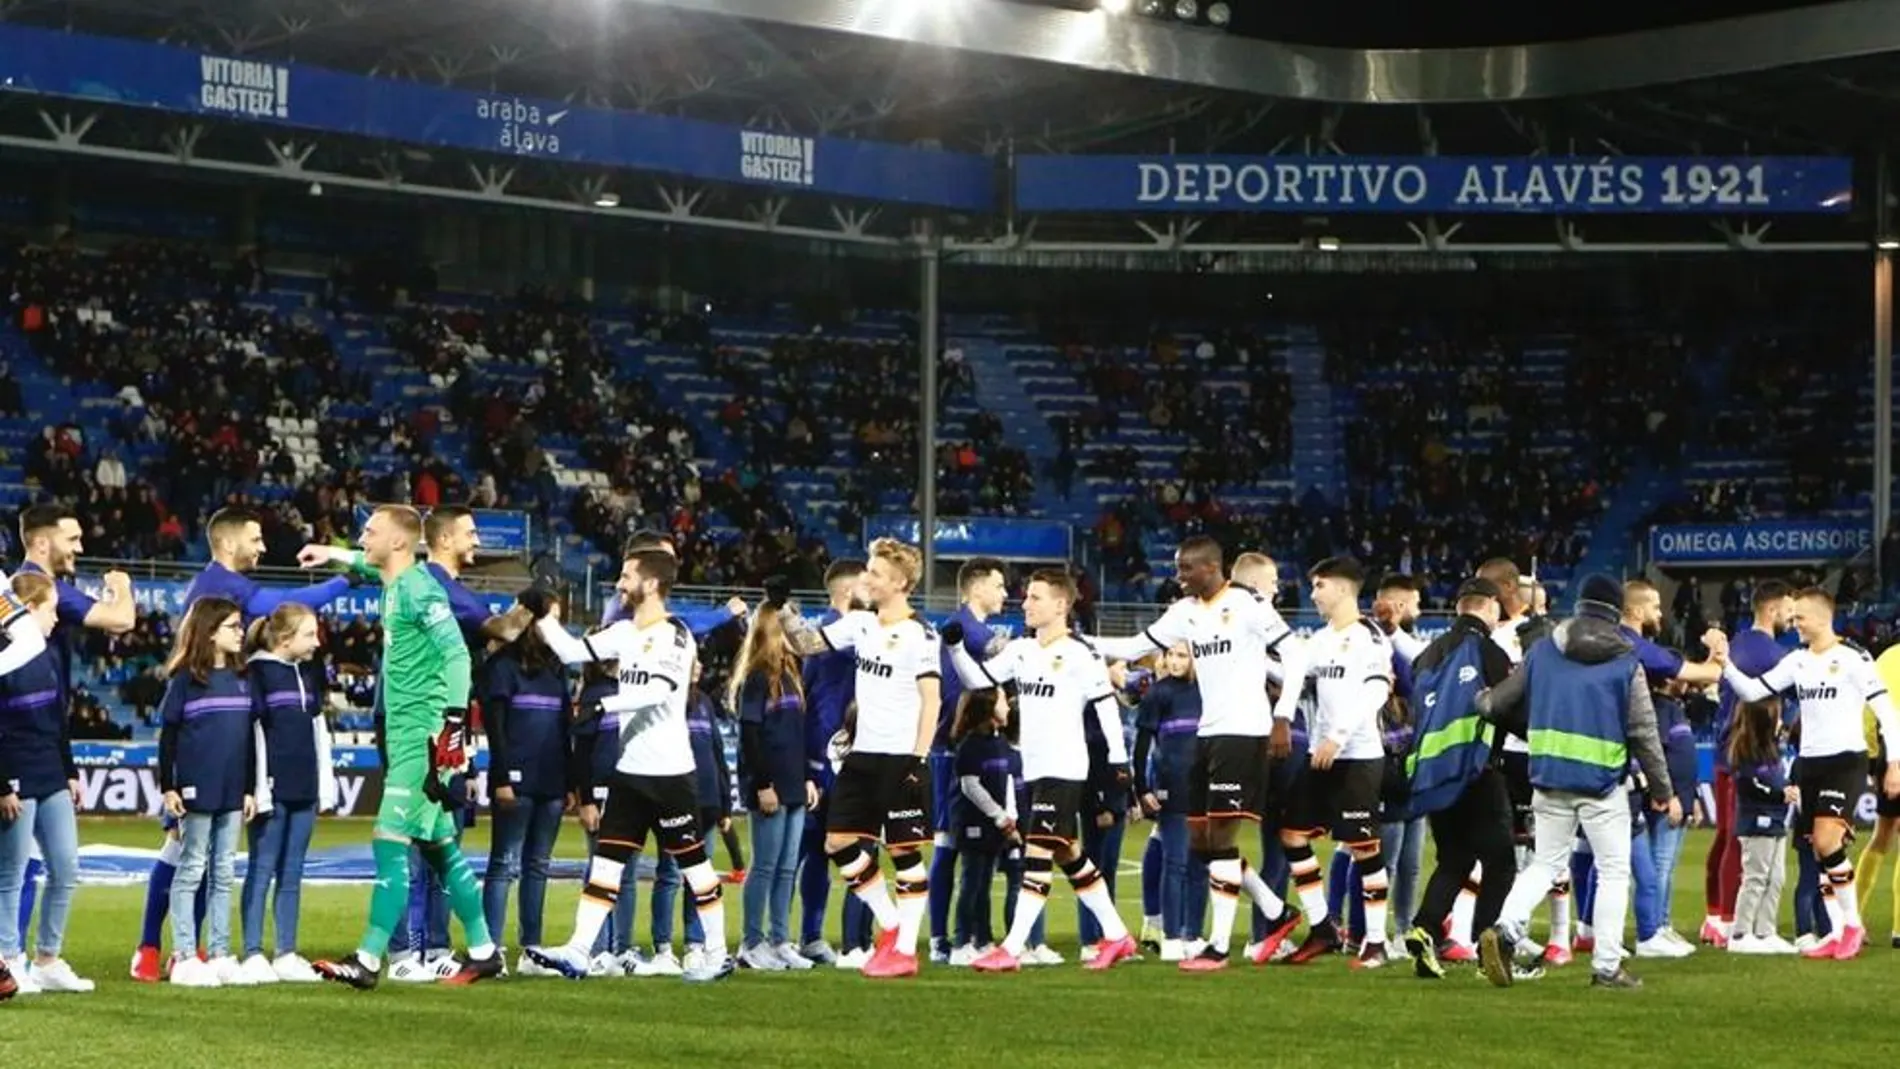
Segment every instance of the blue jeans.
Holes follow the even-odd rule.
[[[1821,871],[1809,838],[1804,836],[1799,839],[1795,852],[1798,864],[1798,872],[1794,892],[1794,908],[1797,935],[1812,934],[1819,938],[1826,938],[1831,932],[1831,922],[1823,905],[1819,886]]]
[[[195,900],[200,884],[208,884],[206,903],[207,952],[211,958],[230,954],[231,887],[234,875],[236,846],[243,821],[240,810],[215,813],[188,812],[181,823],[182,854],[172,887],[170,908],[174,954],[190,957],[197,949],[195,914]]]
[[[1083,853],[1099,870],[1112,902],[1115,896],[1116,881],[1125,829],[1125,816],[1115,813],[1115,820],[1108,828],[1101,828],[1089,820],[1085,825],[1082,846]],[[1104,938],[1099,923],[1078,897],[1077,902],[1079,938],[1083,946],[1093,945]]]
[[[804,825],[805,809],[797,805],[766,816],[753,811],[750,821],[753,858],[742,892],[744,946],[756,946],[764,942],[781,943],[790,941],[790,910]]]
[[[638,885],[638,856],[624,866],[619,890],[610,924],[603,926],[591,951],[595,955],[603,953],[621,954],[634,946],[634,924]],[[596,854],[597,834],[589,832],[587,836],[587,848],[590,859]]]
[[[1641,821],[1631,836],[1632,896],[1638,942],[1648,939],[1661,929],[1662,911],[1660,897],[1660,880],[1656,869],[1647,821]]]
[[[1193,855],[1189,847],[1189,828],[1185,813],[1164,810],[1156,817],[1160,828],[1163,856],[1163,874],[1161,886],[1161,912],[1165,937],[1171,939],[1196,939],[1203,927],[1209,890],[1205,861]]]
[[[1418,899],[1419,879],[1422,867],[1422,854],[1426,832],[1426,820],[1422,817],[1401,821],[1387,822],[1381,826],[1381,852],[1391,888],[1391,909],[1397,932],[1401,935],[1410,930]]]
[[[245,957],[262,954],[265,907],[272,881],[276,882],[274,909],[277,956],[293,953],[297,948],[302,874],[318,813],[314,804],[295,806],[276,804],[270,812],[253,820],[247,828],[249,858],[241,892],[241,917]]]
[[[992,891],[994,879],[1001,863],[1003,854],[986,842],[974,841],[961,844],[958,853],[961,865],[954,912],[955,922],[954,942],[958,946],[988,946],[997,942],[993,922]]]
[[[34,839],[41,844],[47,879],[41,902],[38,933],[35,948],[40,955],[59,956],[77,882],[78,843],[76,815],[70,794],[63,790],[40,799],[21,799],[21,817],[0,827],[0,953],[12,958],[24,952],[24,937],[19,918],[24,875]]]
[[[499,943],[504,940],[508,892],[513,881],[520,879],[518,929],[520,947],[541,947],[545,899],[551,859],[565,807],[565,799],[518,796],[513,806],[496,804],[491,811],[491,848],[483,882],[483,909],[491,937]]]
[[[1669,927],[1674,878],[1681,849],[1687,830],[1687,824],[1671,827],[1666,814],[1648,810],[1647,817],[1653,864],[1659,881],[1658,896],[1661,927]]]
[[[681,870],[673,857],[662,851],[656,854],[656,868],[651,901],[653,941],[656,949],[668,947],[672,944],[674,904],[682,899],[680,892],[683,881]],[[692,908],[691,897],[685,897],[681,905],[687,942],[689,946],[703,944],[704,934],[696,909]]]

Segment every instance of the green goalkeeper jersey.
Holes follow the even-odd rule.
[[[448,593],[423,562],[417,562],[384,588],[381,613],[385,639],[380,679],[382,707],[385,713],[385,739],[389,745],[425,743],[441,729],[443,709],[468,706],[471,667],[467,646],[454,615]]]

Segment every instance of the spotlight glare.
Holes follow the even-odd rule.
[[[1100,9],[1111,15],[1124,15],[1129,10],[1130,0],[1100,0]]]
[[[1197,0],[1177,0],[1173,10],[1178,19],[1191,22],[1196,18],[1199,9]]]
[[[1232,11],[1230,5],[1222,0],[1217,0],[1207,8],[1207,19],[1210,24],[1216,27],[1225,27],[1230,23]]]
[[[1140,0],[1139,12],[1143,17],[1156,18],[1161,17],[1164,11],[1164,0]]]
[[[602,208],[614,208],[620,205],[620,198],[618,194],[610,191],[603,191],[595,197],[594,206]]]

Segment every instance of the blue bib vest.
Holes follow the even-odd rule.
[[[1638,662],[1630,652],[1600,664],[1583,664],[1567,659],[1552,641],[1541,641],[1527,654],[1524,670],[1528,672],[1530,775],[1532,785],[1538,789],[1604,797],[1617,789],[1628,770],[1627,738],[1629,687]]]
[[[1464,639],[1443,661],[1416,675],[1413,683],[1414,743],[1406,759],[1405,771],[1411,785],[1410,814],[1416,818],[1450,807],[1489,764],[1493,731],[1476,713],[1476,698],[1485,686],[1481,643],[1490,640],[1475,634]]]

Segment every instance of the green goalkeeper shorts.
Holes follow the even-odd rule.
[[[391,750],[375,826],[377,831],[419,842],[438,842],[454,838],[456,831],[455,820],[441,805],[426,796],[425,789],[426,778],[432,775],[427,745]]]

